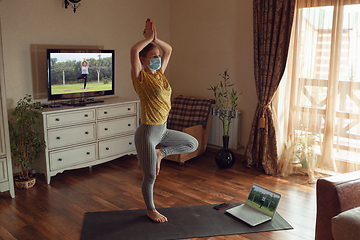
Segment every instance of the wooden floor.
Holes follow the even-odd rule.
[[[33,188],[26,190],[16,189],[16,197],[12,200],[7,192],[0,194],[0,239],[79,239],[82,227],[83,216],[87,212],[138,209],[145,209],[140,189],[142,179],[142,175],[135,156],[128,156],[100,165],[89,168],[67,171],[52,177],[50,185],[46,185],[44,176],[40,175],[36,184]],[[207,152],[201,156],[188,161],[182,166],[175,162],[163,161],[160,174],[156,180],[154,194],[155,203],[157,207],[175,207],[245,201],[252,184],[254,182],[279,192],[283,195],[277,211],[293,226],[293,230],[236,235],[220,237],[202,238],[200,239],[254,239],[258,240],[273,239],[289,240],[306,239],[314,239],[315,217],[316,212],[315,185],[307,183],[307,176],[291,176],[285,178],[265,175],[258,170],[245,168],[242,162],[238,160],[232,168],[226,170],[218,169],[214,160],[214,153]]]

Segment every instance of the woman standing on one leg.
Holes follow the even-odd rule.
[[[171,106],[170,100],[171,94],[171,88],[164,74],[170,59],[172,49],[170,45],[163,41],[157,38],[156,30],[154,25],[150,19],[147,19],[143,35],[145,39],[135,44],[131,49],[131,63],[132,69],[131,74],[134,88],[140,99],[141,107],[141,123],[135,134],[135,143],[137,152],[137,156],[141,166],[143,174],[142,192],[145,203],[147,207],[147,216],[156,222],[164,222],[168,221],[166,217],[159,213],[155,208],[153,200],[153,189],[155,180],[160,170],[161,159],[169,155],[195,151],[198,146],[198,141],[193,137],[182,132],[167,129],[166,124],[167,119]],[[159,145],[163,146],[160,150],[155,148]],[[160,54],[160,48],[162,51],[162,57]]]
[[[260,209],[262,207],[266,200],[267,196],[266,194],[263,194],[261,201]]]
[[[89,64],[85,59],[85,57],[81,63],[81,67],[82,73],[77,79],[79,79],[83,78],[84,80],[84,89],[86,88],[87,78],[88,74],[89,74],[88,70],[89,66]]]

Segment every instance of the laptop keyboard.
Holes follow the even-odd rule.
[[[242,206],[242,207],[238,209],[239,212],[248,217],[257,222],[260,222],[269,219],[270,217],[264,214],[257,212],[255,211],[257,210],[252,209],[249,207],[245,205]]]

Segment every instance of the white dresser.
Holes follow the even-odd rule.
[[[44,139],[47,146],[44,153],[34,163],[34,168],[40,173],[44,173],[48,184],[50,184],[50,178],[66,170],[88,167],[99,164],[130,154],[136,154],[134,139],[134,134],[139,124],[140,112],[140,104],[138,100],[132,100],[120,98],[107,99],[102,103],[89,104],[81,107],[64,106],[57,108],[47,108],[42,111],[43,119],[39,130],[43,132]]]

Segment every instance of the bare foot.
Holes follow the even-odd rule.
[[[147,216],[153,220],[153,221],[161,223],[167,222],[168,220],[165,216],[161,214],[155,209],[153,210],[147,210]]]
[[[157,159],[156,174],[157,175],[159,174],[161,161],[163,157],[163,155],[161,151],[159,150],[161,149],[156,149]]]

